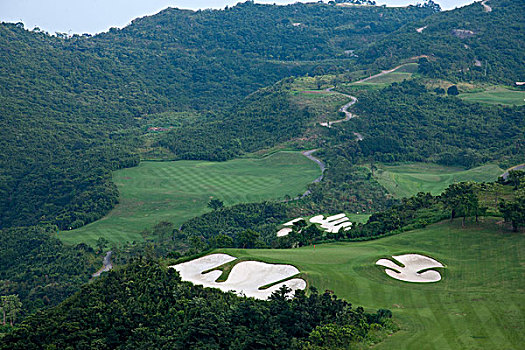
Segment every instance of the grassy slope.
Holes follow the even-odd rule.
[[[376,77],[358,84],[371,85],[377,85],[377,84],[386,86],[391,84],[395,82],[401,82],[404,80],[412,78],[413,73],[416,73],[418,69],[418,63],[411,63],[403,66],[399,68],[394,71],[381,76]]]
[[[399,83],[405,80],[411,79],[416,72],[417,74],[418,66],[420,66],[416,63],[409,63],[404,65],[392,72],[358,83],[343,84],[344,87],[355,89],[380,89],[388,86],[394,83]]]
[[[521,91],[511,90],[501,87],[495,87],[488,90],[480,92],[474,93],[468,93],[460,94],[459,97],[467,101],[483,103],[492,104],[515,105],[525,105],[525,91]]]
[[[101,236],[113,242],[142,241],[141,231],[161,221],[172,221],[177,227],[190,218],[200,215],[208,211],[207,204],[212,196],[223,200],[227,206],[243,202],[256,202],[280,198],[287,194],[294,196],[305,191],[308,184],[321,174],[318,166],[297,152],[282,152],[263,159],[239,159],[220,163],[197,161],[157,162],[143,162],[137,167],[114,172],[114,180],[120,191],[120,204],[103,219],[76,230],[61,233],[60,238],[67,243],[76,243],[83,242],[92,244]]]
[[[491,164],[467,170],[458,168],[448,167],[425,163],[409,163],[407,164],[392,166],[381,165],[379,170],[375,172],[376,179],[391,193],[397,198],[408,197],[421,192],[430,192],[434,195],[438,195],[453,182],[469,181],[486,182],[491,181],[495,181],[504,171],[496,165]]]
[[[356,305],[362,305],[368,308],[388,308],[393,310],[394,316],[400,324],[401,330],[376,348],[381,349],[518,349],[525,341],[525,304],[523,276],[525,263],[524,255],[525,241],[523,233],[515,234],[500,229],[493,219],[485,219],[486,223],[462,229],[459,221],[453,223],[445,222],[420,230],[369,242],[329,244],[290,250],[222,250],[227,253],[242,258],[253,258],[269,262],[290,263],[298,267],[305,274],[309,284],[322,291],[329,289]],[[387,276],[382,269],[374,264],[378,259],[402,253],[419,253],[433,257],[448,266],[442,272],[443,280],[437,283],[425,284],[415,284],[398,281]]]

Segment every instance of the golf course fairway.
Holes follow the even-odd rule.
[[[258,260],[270,263],[290,264],[298,268],[310,286],[316,287],[319,291],[332,290],[338,296],[347,300],[356,306],[362,306],[371,311],[380,308],[391,309],[401,329],[374,349],[519,349],[525,342],[525,284],[523,279],[525,267],[525,238],[522,233],[512,233],[496,224],[497,219],[485,218],[481,224],[470,223],[463,229],[460,221],[438,223],[426,228],[372,241],[324,244],[288,250],[254,250],[222,249],[217,251],[240,258]],[[380,258],[391,259],[392,255],[420,254],[440,261],[446,267],[436,269],[442,274],[442,280],[434,283],[410,283],[393,279],[384,272],[385,268],[374,264]]]
[[[430,163],[407,163],[398,165],[380,165],[375,173],[375,179],[389,191],[396,198],[410,197],[420,192],[429,192],[433,195],[439,195],[450,185],[454,183],[471,181],[478,182],[489,182],[496,181],[498,177],[505,171],[494,164],[489,164],[467,170],[459,168],[443,166]]]
[[[305,192],[308,184],[320,176],[321,172],[317,164],[306,158],[299,152],[280,152],[261,159],[237,159],[224,162],[190,161],[158,162],[142,162],[139,166],[114,172],[113,179],[120,192],[119,204],[104,218],[75,230],[59,232],[59,238],[66,243],[82,243],[94,244],[99,237],[103,237],[110,242],[118,242],[143,241],[142,231],[162,221],[172,222],[177,227],[189,219],[211,210],[206,205],[213,197],[222,200],[225,206],[246,202],[258,202],[274,199],[282,199],[285,195],[296,196]]]

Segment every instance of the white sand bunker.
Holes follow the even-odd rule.
[[[344,229],[346,231],[350,230],[353,222],[350,222],[348,217],[343,213],[328,217],[325,219],[323,215],[319,215],[311,218],[310,221],[312,223],[317,223],[321,225],[321,228],[325,229],[326,232],[337,233],[340,229]]]
[[[291,228],[284,228],[280,230],[277,233],[277,237],[282,237],[286,236],[294,230]]]
[[[293,230],[293,229],[289,227],[284,227],[286,228],[283,228],[277,232],[277,237],[282,237],[286,236],[292,232]],[[292,226],[296,223],[305,220],[302,218],[297,218],[283,224],[283,226]]]
[[[401,266],[388,259],[380,259],[375,264],[386,267],[385,273],[393,278],[408,282],[422,283],[437,282],[441,280],[441,274],[437,271],[428,269],[437,268],[444,268],[444,265],[434,259],[418,254],[405,254],[407,255],[393,256],[392,257],[405,266]]]
[[[353,224],[348,220],[350,219],[343,213],[332,216],[326,218],[322,215],[315,216],[309,219],[310,222],[320,224],[321,228],[325,231],[331,233],[336,233],[343,228],[345,232],[346,231],[351,230]],[[292,232],[292,228],[286,227],[277,232],[277,237],[283,237],[287,235]],[[283,226],[293,226],[295,223],[305,220],[302,218],[297,218],[283,224]]]
[[[295,278],[274,285],[266,289],[259,289],[262,287],[297,275],[300,271],[292,265],[282,265],[270,264],[254,261],[246,261],[238,263],[234,266],[225,282],[215,282],[221,276],[222,271],[216,270],[205,273],[203,272],[235,260],[237,258],[224,254],[213,254],[198,259],[172,266],[180,273],[182,280],[206,287],[210,287],[217,288],[223,291],[234,291],[236,294],[259,299],[266,299],[275,291],[285,285],[292,290],[292,294],[296,290],[306,288],[306,283],[303,279]]]

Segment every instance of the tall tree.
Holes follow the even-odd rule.
[[[16,321],[16,315],[20,312],[22,305],[18,296],[19,295],[8,295],[6,296],[1,296],[0,300],[1,300],[0,308],[2,309],[2,319],[3,325],[6,325],[6,321],[9,320],[10,325],[13,326]]]
[[[441,196],[444,204],[451,212],[451,220],[455,218],[458,214],[462,216],[462,227],[465,223],[466,217],[474,215],[477,217],[479,212],[479,201],[474,189],[473,183],[467,183],[463,182],[450,185]]]
[[[505,221],[510,221],[514,232],[518,231],[519,227],[525,225],[525,190],[521,190],[516,196],[515,200],[511,201],[502,200],[499,205],[499,208],[504,217]]]

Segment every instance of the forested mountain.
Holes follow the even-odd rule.
[[[237,106],[231,108],[220,114],[212,121],[198,122],[170,132],[162,136],[159,141],[159,145],[168,148],[175,155],[176,159],[212,160],[217,161],[227,160],[244,153],[271,147],[279,143],[301,135],[310,119],[310,115],[307,110],[301,110],[290,101],[290,97],[286,90],[282,88],[283,84],[277,84],[270,87],[262,89],[250,95]]]
[[[286,76],[312,73],[316,69],[328,70],[348,66],[343,50],[354,49],[397,29],[405,22],[425,17],[433,11],[423,8],[389,9],[373,7],[350,9],[318,4],[282,6],[256,5],[249,2],[224,10],[195,12],[168,9],[157,15],[136,20],[128,27],[95,36],[53,37],[38,31],[27,32],[21,25],[0,24],[0,227],[49,223],[65,228],[76,228],[99,218],[116,205],[118,194],[109,174],[112,170],[138,164],[137,122],[153,114],[167,111],[206,110],[228,107],[223,117],[205,128],[217,137],[216,128],[231,127],[226,144],[212,139],[203,149],[182,150],[168,138],[163,142],[183,158],[209,158],[218,160],[230,158],[240,152],[265,147],[299,132],[304,115],[286,106],[287,102],[279,93],[262,92],[238,105],[245,96]],[[255,127],[259,135],[246,135],[252,124],[268,121],[270,125]],[[187,131],[185,139],[199,133],[200,126]],[[270,112],[267,120],[259,120],[260,113]],[[279,136],[270,136],[278,130]],[[280,109],[287,112],[280,116]]]
[[[224,10],[205,10],[196,12],[174,9],[167,9],[154,16],[141,18],[121,30],[112,30],[89,39],[81,38],[70,42],[70,49],[97,52],[132,68],[137,74],[136,78],[148,82],[152,88],[160,94],[175,97],[180,105],[187,105],[192,108],[206,110],[213,106],[231,105],[258,88],[267,86],[285,77],[312,72],[315,68],[326,70],[347,67],[349,63],[336,60],[350,57],[344,51],[358,49],[398,29],[405,23],[423,18],[433,13],[434,9],[417,7],[397,8],[369,7],[347,8],[323,4],[306,4],[298,3],[286,6],[261,5],[248,1]]]
[[[172,348],[288,348],[320,349],[347,346],[366,347],[374,334],[393,329],[388,309],[370,314],[339,300],[331,293],[299,292],[294,300],[286,299],[283,290],[266,303],[183,283],[176,272],[153,258],[174,258],[220,247],[256,248],[287,248],[329,240],[368,239],[426,225],[449,216],[477,217],[489,208],[476,195],[493,186],[465,184],[449,188],[443,197],[421,194],[399,202],[373,176],[375,162],[420,161],[468,167],[489,161],[510,165],[522,162],[524,154],[525,107],[484,106],[425,88],[428,80],[473,81],[488,83],[509,83],[524,79],[523,5],[517,0],[490,0],[490,13],[477,3],[441,14],[432,6],[393,8],[374,6],[337,6],[333,4],[256,5],[251,1],[221,10],[190,11],[171,9],[133,21],[129,26],[97,35],[51,36],[38,30],[26,31],[21,24],[0,24],[0,295],[26,320],[21,324],[0,326],[0,349],[63,348],[109,349]],[[315,155],[327,163],[322,182],[310,184],[309,195],[295,200],[242,204],[213,210],[180,226],[166,221],[143,233],[144,242],[112,246],[117,269],[86,285],[106,244],[103,240],[97,252],[84,243],[73,246],[62,245],[56,231],[78,228],[103,217],[118,203],[119,193],[111,178],[114,170],[138,165],[145,147],[179,159],[223,161],[251,153],[288,149],[299,150],[319,148]],[[288,238],[276,238],[276,227],[292,217],[341,212],[371,215],[368,222],[344,233],[329,235],[310,224],[303,232],[295,226]],[[349,82],[380,68],[390,68],[415,56],[423,56],[412,81],[359,89]],[[337,96],[326,110],[330,116],[345,118],[337,99],[346,99],[345,89],[360,100],[350,109],[359,117],[322,128],[318,123],[329,117],[294,98],[306,92],[314,99],[326,95]],[[499,197],[501,191],[512,192],[500,184],[494,185],[491,211],[511,222],[517,231],[523,224],[523,189],[515,196]],[[319,82],[314,92],[308,83],[294,83],[302,75]],[[147,126],[166,123],[158,134],[144,134]]]
[[[479,2],[451,11],[440,12],[409,24],[390,34],[384,39],[358,52],[362,63],[374,63],[383,69],[394,66],[401,59],[428,54],[430,63],[422,68],[421,72],[430,77],[456,80],[504,83],[508,84],[525,81],[525,42],[523,35],[525,28],[525,9],[521,0],[491,0],[486,2],[491,10],[490,12]]]

